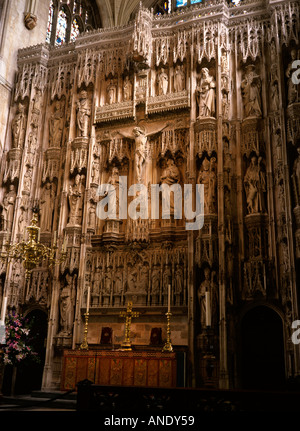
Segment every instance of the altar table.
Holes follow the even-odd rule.
[[[126,351],[74,350],[65,350],[63,356],[61,390],[67,390],[75,388],[78,382],[87,379],[98,385],[140,386],[149,387],[176,387],[176,378],[177,366],[175,353],[166,353],[151,351]]]

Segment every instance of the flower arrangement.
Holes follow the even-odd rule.
[[[27,320],[23,317],[19,315],[13,310],[11,314],[10,313],[6,319],[6,344],[3,350],[3,363],[6,365],[16,365],[22,361],[26,359],[31,359],[39,362],[38,354],[33,351],[30,345],[30,327]]]

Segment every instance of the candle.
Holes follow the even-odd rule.
[[[211,311],[210,296],[210,292],[205,292],[206,310],[206,326],[211,326]]]
[[[90,284],[88,287],[87,300],[87,305],[86,310],[87,314],[89,312],[90,298]]]
[[[168,288],[168,312],[170,312],[170,308],[171,294],[171,286],[169,283]]]
[[[54,246],[56,244],[57,232],[56,230],[54,233]]]
[[[4,297],[2,303],[1,318],[0,317],[1,322],[3,322],[4,324],[6,311],[7,303],[7,297]]]

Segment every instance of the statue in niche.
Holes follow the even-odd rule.
[[[116,209],[116,216],[118,216],[119,208],[119,171],[117,167],[113,167],[112,170],[111,174],[108,180],[108,184],[110,184],[114,187],[114,191],[108,191],[109,202],[112,209]]]
[[[183,69],[183,65],[177,65],[175,69],[174,78],[174,91],[176,92],[180,92],[184,90],[185,90],[185,74]]]
[[[70,208],[69,221],[69,225],[77,225],[81,224],[83,210],[83,206],[84,190],[85,189],[84,184],[85,176],[77,174],[75,177],[74,184],[69,186],[69,202]]]
[[[90,203],[89,211],[88,216],[88,227],[92,229],[95,229],[96,225],[96,205],[92,203]]]
[[[158,95],[166,95],[168,90],[168,78],[169,80],[167,73],[163,70],[165,69],[161,69],[161,71],[158,76]]]
[[[67,285],[62,288],[60,295],[60,325],[61,329],[60,334],[68,336],[71,335],[73,323],[74,313],[74,308],[76,292],[76,286],[75,288],[76,280],[76,275],[73,277],[67,273],[66,277]]]
[[[12,183],[9,187],[9,190],[5,197],[6,199],[6,205],[5,214],[6,220],[5,224],[6,226],[6,230],[10,232],[12,228],[14,212],[15,203],[16,199],[16,194],[15,187]]]
[[[51,232],[52,224],[52,219],[54,207],[55,191],[53,185],[48,181],[43,187],[40,199],[41,216],[40,223],[41,231],[44,232]]]
[[[206,309],[207,305],[206,303],[205,292],[210,292],[210,300],[211,322],[213,327],[217,320],[218,312],[217,297],[218,299],[217,292],[217,287],[214,281],[214,277],[215,273],[211,271],[209,267],[204,268],[204,280],[200,285],[197,292],[198,300],[200,308],[200,323],[202,329],[206,327]]]
[[[298,155],[294,162],[293,169],[292,177],[294,185],[294,191],[296,199],[296,204],[299,205],[300,197],[300,147],[298,147],[297,150]]]
[[[27,219],[26,214],[26,212],[24,208],[21,208],[21,211],[18,220],[18,232],[19,234],[23,234],[24,233],[24,229],[26,226]]]
[[[106,272],[104,280],[103,293],[104,296],[109,296],[111,291],[111,274],[110,272]]]
[[[30,192],[31,187],[32,179],[33,172],[31,167],[29,166],[27,166],[26,171],[24,175],[23,185],[24,189],[24,191]]]
[[[161,278],[160,270],[158,267],[154,267],[154,268],[152,271],[152,287],[151,291],[152,295],[157,297],[156,300],[158,297],[160,289],[160,276]]]
[[[38,287],[36,298],[36,299],[41,305],[46,304],[47,304],[48,296],[47,290],[48,282],[48,274],[45,270],[44,272],[42,272],[40,279],[40,283]]]
[[[229,107],[228,98],[228,94],[225,92],[223,92],[222,95],[222,115],[223,119],[227,120],[228,119]]]
[[[246,72],[243,79],[241,83],[241,88],[244,106],[244,113],[246,118],[251,116],[258,117],[262,116],[261,91],[261,81],[260,76],[256,74],[254,65],[250,65],[246,67]]]
[[[161,184],[165,184],[169,186],[173,185],[174,184],[179,183],[180,179],[180,172],[178,168],[175,164],[173,159],[169,158],[167,161],[167,165],[163,171],[161,176],[160,178]],[[174,201],[174,193],[165,193],[167,194],[163,194],[163,209],[165,208],[168,215],[168,208],[170,208],[170,215],[174,215],[175,208]]]
[[[180,299],[183,292],[183,270],[180,264],[178,264],[176,265],[175,276],[175,291],[176,305],[180,305]]]
[[[279,97],[278,82],[276,81],[272,83],[270,89],[270,107],[271,111],[277,111],[279,108]]]
[[[116,103],[117,99],[117,87],[114,80],[112,78],[109,83],[109,84],[106,89],[107,93],[107,103],[110,105]]]
[[[83,90],[80,93],[79,97],[79,101],[77,103],[77,124],[79,132],[79,136],[83,137],[87,137],[88,136],[89,128],[89,124],[91,113],[91,103],[88,97],[88,95],[87,91]]]
[[[115,279],[115,289],[114,293],[117,295],[121,295],[123,290],[122,276],[122,272],[123,271],[119,270],[116,272]]]
[[[35,89],[35,94],[33,100],[33,110],[40,112],[42,104],[42,90],[38,88]]]
[[[23,148],[24,143],[25,139],[26,124],[27,120],[26,115],[26,109],[25,104],[24,104],[20,102],[18,105],[16,114],[12,121],[11,125],[12,131],[12,148]]]
[[[141,264],[140,270],[139,289],[140,292],[143,292],[148,291],[148,280],[149,272],[148,268],[146,264],[142,265]]]
[[[127,74],[124,80],[123,87],[123,100],[126,101],[132,100],[132,88],[133,88],[132,84],[128,75]]]
[[[216,83],[213,76],[210,75],[208,68],[203,68],[201,72],[201,77],[199,83],[196,88],[196,93],[197,101],[199,108],[199,117],[215,117],[215,95]]]
[[[99,158],[94,155],[94,156],[92,164],[92,169],[91,174],[92,182],[96,184],[98,184],[100,179],[100,167]]]
[[[228,62],[227,53],[225,52],[223,52],[221,56],[221,69],[222,73],[228,73]]]
[[[265,212],[264,192],[266,191],[266,180],[264,172],[262,170],[261,165],[262,157],[252,156],[251,158],[250,165],[247,170],[244,179],[244,185],[246,194],[247,206],[247,210],[249,214]]]
[[[141,175],[143,163],[145,162],[146,152],[146,148],[148,136],[156,134],[160,132],[169,126],[168,122],[167,124],[160,128],[156,130],[149,133],[145,133],[145,131],[140,127],[134,127],[132,133],[118,132],[123,137],[135,140],[135,168],[137,180],[140,184],[141,180]]]
[[[97,269],[92,276],[92,282],[91,297],[92,301],[91,304],[92,306],[96,306],[99,304],[100,286],[100,282],[101,278],[99,270]]]
[[[137,269],[136,271],[133,267],[128,273],[127,285],[128,287],[127,292],[135,292],[137,288]]]
[[[216,211],[216,194],[217,180],[215,163],[217,158],[212,157],[210,161],[205,157],[203,161],[201,169],[198,176],[197,183],[204,185],[204,210],[206,214],[214,214]]]
[[[58,100],[58,98],[55,102],[54,107],[54,111],[51,116],[49,122],[49,147],[60,147],[61,145],[63,131],[64,117],[64,104],[63,100]]]
[[[287,85],[288,89],[287,93],[288,105],[299,102],[299,84],[293,82],[293,73],[295,72],[295,68],[293,66],[294,61],[297,60],[297,50],[292,48],[291,53],[291,61],[288,65],[286,72],[286,77],[288,78]]]

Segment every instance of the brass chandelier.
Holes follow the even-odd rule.
[[[48,260],[48,267],[50,268],[57,264],[62,263],[66,258],[66,237],[59,255],[57,258],[57,252],[58,248],[56,240],[56,232],[55,232],[53,244],[50,248],[40,242],[40,227],[37,225],[38,221],[38,208],[33,208],[33,216],[30,225],[24,229],[24,233],[23,240],[17,243],[8,245],[7,250],[1,254],[1,259],[15,260],[22,261],[25,269],[25,278],[29,281],[33,269],[41,265],[44,261]]]

